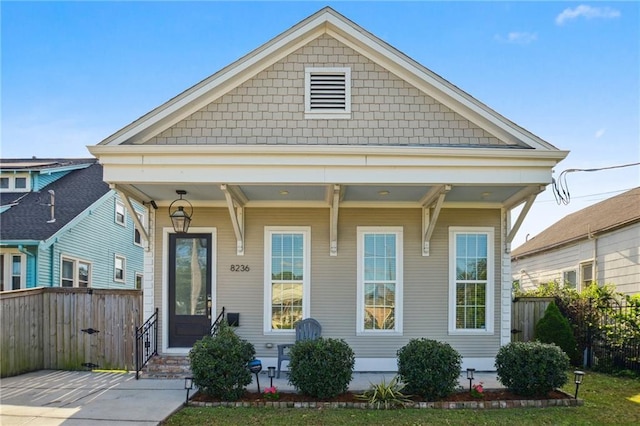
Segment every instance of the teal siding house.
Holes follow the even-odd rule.
[[[132,202],[132,207],[137,217],[133,218],[119,195],[102,180],[102,166],[94,159],[4,159],[0,160],[0,291],[16,290],[37,287],[80,287],[122,289],[141,288],[144,271],[144,240],[138,226],[147,227],[148,212],[144,205]]]

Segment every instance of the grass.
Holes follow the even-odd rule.
[[[283,409],[261,408],[210,408],[188,407],[181,410],[169,418],[165,424],[170,425],[351,425],[367,424],[376,425],[429,425],[433,424],[456,425],[570,425],[640,425],[640,379],[615,377],[598,373],[588,372],[580,389],[579,398],[586,400],[583,407],[569,407],[468,410],[429,410],[405,409],[384,411],[380,410],[345,409]],[[569,374],[569,383],[562,389],[569,393],[574,394],[573,374]]]

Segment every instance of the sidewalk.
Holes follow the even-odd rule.
[[[48,426],[59,425],[115,424],[140,425],[156,425],[181,407],[185,399],[184,380],[157,380],[147,379],[135,380],[135,375],[131,373],[97,373],[42,370],[13,377],[5,378],[0,381],[0,422],[3,426],[26,425]]]

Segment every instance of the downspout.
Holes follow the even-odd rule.
[[[24,248],[25,247],[21,244],[17,247],[19,251],[27,256],[27,276],[31,278],[27,283],[26,288],[31,288],[36,287],[35,282],[36,271],[35,264],[35,255]],[[28,272],[31,271],[31,274]]]

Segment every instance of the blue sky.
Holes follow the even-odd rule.
[[[328,5],[521,126],[571,154],[556,169],[556,175],[568,168],[599,168],[640,162],[640,2],[212,2],[1,2],[2,157],[89,157],[86,145],[94,145],[131,122],[324,7]],[[557,205],[550,187],[540,195],[514,242],[515,247],[565,215],[640,184],[640,166],[603,171],[570,173],[567,179],[572,198],[570,205]]]

